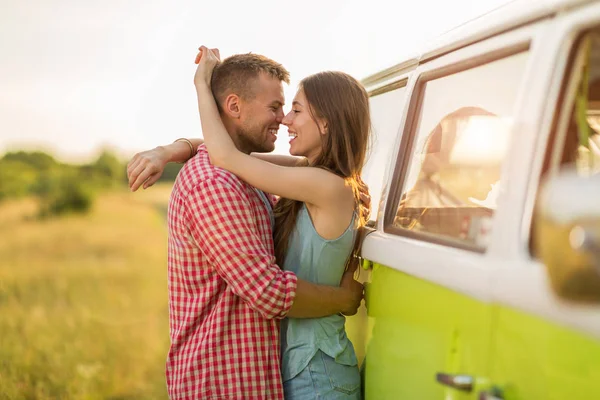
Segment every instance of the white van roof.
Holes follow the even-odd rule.
[[[538,20],[551,17],[560,12],[574,8],[584,4],[593,2],[595,0],[514,0],[463,24],[451,30],[435,39],[418,54],[405,60],[400,63],[363,79],[362,82],[365,86],[369,86],[399,73],[414,66],[420,62],[426,61],[492,36]]]

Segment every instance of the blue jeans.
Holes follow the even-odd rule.
[[[334,359],[319,350],[311,360],[305,369],[299,374],[293,378],[288,380],[283,383],[285,400],[296,400],[328,399],[361,400],[361,380],[359,370],[357,366],[350,366],[336,363]]]

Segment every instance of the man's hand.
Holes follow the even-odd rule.
[[[356,314],[364,295],[364,286],[353,278],[358,266],[358,259],[354,258],[350,262],[348,269],[344,273],[341,279],[340,286],[344,291],[347,296],[347,304],[342,311],[342,314],[349,316]]]
[[[169,157],[165,148],[161,146],[154,149],[138,153],[129,161],[127,168],[127,173],[129,184],[131,191],[136,191],[143,183],[143,188],[145,189],[151,186],[160,178],[169,159]]]

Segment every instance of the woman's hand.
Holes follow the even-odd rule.
[[[201,46],[194,62],[198,65],[194,78],[194,84],[197,86],[201,84],[204,84],[210,87],[211,78],[213,70],[220,60],[220,54],[218,48],[209,49],[205,46]]]
[[[154,149],[138,153],[132,158],[127,167],[127,173],[130,190],[135,192],[143,183],[143,188],[145,189],[153,185],[161,176],[166,165],[170,160],[169,154],[165,148],[161,146]]]

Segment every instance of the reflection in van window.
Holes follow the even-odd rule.
[[[400,126],[401,118],[405,100],[406,87],[401,87],[390,91],[370,97],[370,110],[372,126],[372,140],[371,148],[368,154],[367,162],[363,168],[362,177],[363,181],[368,185],[371,198],[371,209],[370,220],[375,220],[380,203],[383,186],[383,182],[387,181],[385,175],[391,155],[391,151],[394,147],[394,143]]]
[[[573,81],[572,92],[567,94],[573,95],[573,104],[567,104],[561,107],[567,114],[568,120],[564,127],[559,129],[547,148],[546,159],[550,161],[545,164],[542,173],[543,178],[554,169],[568,169],[576,171],[577,175],[586,176],[600,173],[600,31],[597,29],[583,35],[578,46],[575,61],[571,69],[564,77],[563,85],[567,86],[569,82]],[[530,251],[534,257],[539,258],[538,249],[534,248],[535,241],[533,236],[535,232],[534,226],[537,222],[535,212],[531,224]],[[554,209],[553,213],[558,213],[568,220],[573,217],[569,213],[571,209]],[[552,160],[552,153],[556,150],[557,157]],[[568,231],[572,226],[561,228]]]
[[[507,155],[512,116],[519,87],[525,68],[527,52],[512,56],[451,75],[425,82],[423,101],[414,140],[413,149],[405,178],[400,204],[393,223],[396,227],[429,234],[479,248],[485,248],[489,239],[492,218],[497,205],[497,199],[502,187],[500,172],[503,161]]]
[[[580,51],[584,52],[584,60],[579,80],[577,99],[567,134],[561,164],[573,163],[579,175],[588,175],[600,173],[600,33],[597,29],[587,34],[582,42]]]

